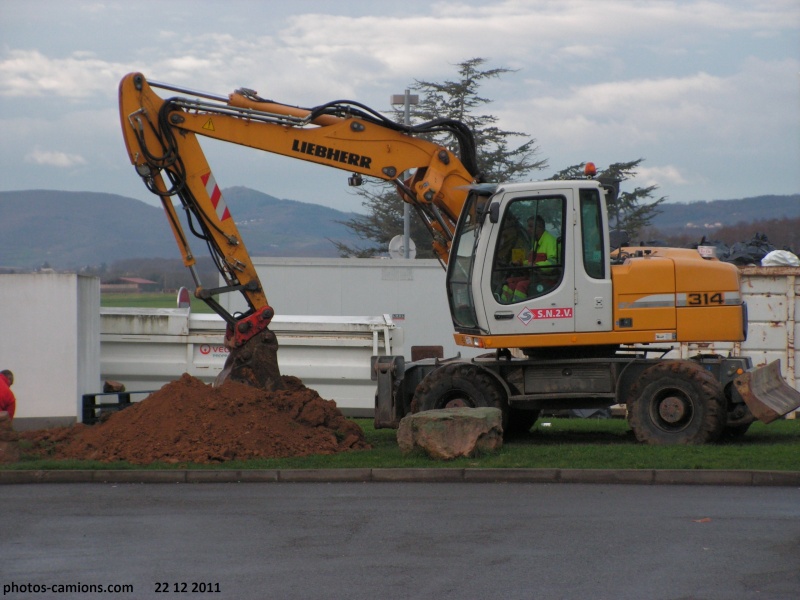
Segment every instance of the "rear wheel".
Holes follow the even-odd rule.
[[[416,388],[411,405],[412,413],[430,410],[458,407],[492,407],[500,409],[503,414],[503,424],[504,430],[508,423],[508,408],[504,390],[492,376],[474,365],[462,363],[455,363],[442,366],[428,374]]]
[[[721,385],[710,373],[695,363],[688,361],[667,361],[653,366],[644,371],[638,382],[632,386],[627,402],[628,422],[639,441],[657,445],[678,444],[700,444],[717,441],[726,425],[726,408]]]

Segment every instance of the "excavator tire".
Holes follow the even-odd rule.
[[[692,361],[675,360],[659,363],[645,370],[637,382],[631,386],[627,401],[628,423],[639,441],[654,445],[689,445],[715,442],[726,427],[726,406],[721,385],[710,373]]]
[[[493,407],[502,410],[504,432],[508,422],[508,406],[504,391],[491,375],[473,365],[462,363],[445,364],[428,374],[416,388],[411,404],[411,412],[415,413],[430,410],[457,407]]]

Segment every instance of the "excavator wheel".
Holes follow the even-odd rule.
[[[645,370],[638,381],[631,387],[627,402],[628,423],[639,441],[655,445],[686,445],[713,442],[719,438],[726,425],[726,405],[721,385],[709,372],[693,362],[676,360],[659,363]]]
[[[416,388],[411,405],[411,412],[415,413],[430,410],[457,407],[492,407],[500,409],[503,414],[503,424],[504,432],[508,422],[508,406],[504,391],[491,375],[473,365],[462,363],[445,364],[428,374]]]

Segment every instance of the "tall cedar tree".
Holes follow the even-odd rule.
[[[496,79],[512,70],[503,68],[481,69],[487,59],[473,58],[456,65],[458,77],[455,81],[433,82],[416,80],[411,88],[420,94],[420,104],[411,107],[411,116],[414,123],[426,122],[438,118],[449,118],[461,121],[469,127],[475,137],[479,170],[483,181],[513,181],[526,177],[532,171],[544,168],[547,161],[535,159],[538,149],[533,138],[519,146],[512,146],[509,140],[514,137],[530,137],[526,133],[503,130],[496,125],[498,118],[492,115],[476,113],[491,100],[477,94],[484,80]],[[392,185],[384,182],[369,182],[356,191],[363,199],[362,205],[367,214],[342,222],[360,238],[369,243],[363,247],[352,247],[333,241],[342,257],[369,257],[385,254],[390,240],[403,232],[403,203]],[[410,237],[415,241],[419,258],[435,257],[429,245],[430,237],[428,230],[411,210]],[[456,141],[443,134],[429,139],[457,153]],[[403,122],[403,112],[399,109],[393,114],[396,122]]]

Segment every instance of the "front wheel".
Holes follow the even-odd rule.
[[[726,426],[726,406],[721,385],[710,373],[695,363],[688,361],[667,361],[650,367],[643,372],[638,382],[632,386],[627,402],[628,422],[639,441],[657,445],[678,444],[700,444],[716,441]]]
[[[492,376],[474,365],[463,363],[453,363],[442,366],[428,374],[416,388],[411,405],[411,413],[431,410],[458,407],[493,407],[502,410],[504,431],[508,423],[508,408],[504,390]]]

